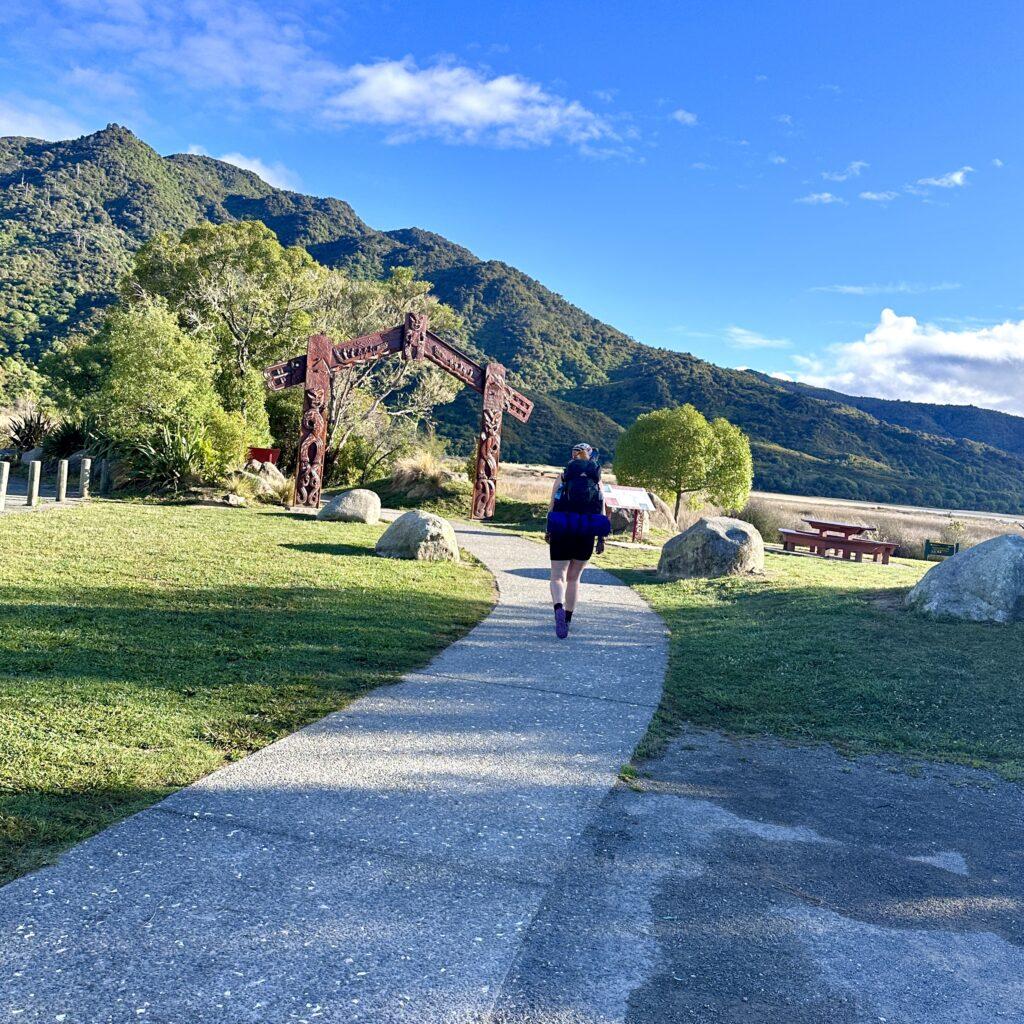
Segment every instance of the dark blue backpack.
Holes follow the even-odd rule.
[[[589,514],[600,513],[602,505],[600,481],[600,467],[595,460],[574,459],[566,467],[562,475],[562,484],[554,505],[556,511]]]

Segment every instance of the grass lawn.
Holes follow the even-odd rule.
[[[985,767],[1015,779],[1024,779],[1024,624],[1009,626],[930,621],[901,611],[898,600],[931,564],[899,560],[888,567],[768,553],[765,578],[660,582],[652,574],[658,552],[611,548],[594,563],[609,568],[635,588],[666,621],[671,633],[669,669],[662,704],[640,754],[651,754],[685,722],[741,733],[771,733],[796,740],[829,741],[850,752],[887,751]]]
[[[479,564],[428,564],[377,558],[372,547],[383,528],[321,522],[275,510],[201,508],[101,501],[82,508],[0,516],[0,622],[0,883],[52,860],[60,850],[221,766],[341,706],[370,688],[396,679],[460,636],[488,612],[494,600],[493,581]]]

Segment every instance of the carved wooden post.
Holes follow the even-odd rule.
[[[502,416],[506,398],[505,367],[499,363],[488,363],[484,368],[483,408],[477,455],[476,474],[472,506],[472,519],[490,519],[494,513],[500,456]]]
[[[300,439],[294,498],[294,506],[315,509],[319,507],[323,477],[327,430],[327,407],[330,395],[332,347],[331,339],[323,335],[311,335],[308,340],[303,410],[300,426]]]

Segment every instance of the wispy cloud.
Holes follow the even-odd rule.
[[[858,160],[850,162],[842,171],[828,171],[822,172],[822,178],[829,181],[842,182],[860,175],[863,170],[870,165],[864,161]]]
[[[991,162],[992,166],[999,168],[1003,167],[1004,163],[1002,159],[998,158],[993,158]]]
[[[972,404],[1024,415],[1024,320],[958,330],[948,330],[884,309],[876,326],[859,340],[831,347],[826,358],[793,355],[799,380],[853,394],[942,403]]]
[[[890,190],[877,192],[873,191],[863,191],[859,193],[859,198],[869,201],[878,202],[888,202],[900,197],[900,193]]]
[[[277,188],[296,190],[302,185],[298,174],[280,162],[269,163],[258,157],[245,155],[237,152],[231,152],[213,157],[216,159],[254,173],[267,183]],[[191,145],[188,149],[189,153],[199,155],[211,155],[200,145]]]
[[[919,294],[960,289],[961,284],[956,282],[945,282],[930,284],[925,284],[901,281],[901,282],[860,284],[836,284],[812,287],[809,291],[862,296],[868,296],[888,294]]]
[[[725,334],[728,341],[733,347],[744,349],[782,349],[790,347],[791,340],[783,338],[768,338],[755,331],[733,325],[726,328]]]
[[[793,115],[786,113],[778,114],[773,116],[773,120],[778,123],[788,126],[793,126],[794,122]]]
[[[846,200],[841,197],[827,191],[812,193],[794,200],[797,203],[812,205],[822,205],[837,204],[846,205]]]
[[[917,180],[917,185],[928,187],[951,188],[962,187],[967,184],[967,174],[973,172],[974,168],[970,166],[964,166],[959,169],[937,177],[926,177]]]
[[[683,108],[678,108],[670,114],[671,119],[685,126],[695,126],[698,122],[698,116],[694,113]]]
[[[303,20],[310,9],[303,4],[292,10],[267,8],[248,0],[204,0],[171,5],[147,0],[70,0],[56,13],[44,5],[26,5],[19,19],[36,21],[36,32],[47,32],[53,52],[70,57],[70,76],[94,95],[128,95],[141,82],[162,81],[168,89],[188,92],[216,112],[260,109],[289,118],[301,116],[328,126],[366,125],[382,128],[391,143],[431,137],[446,142],[504,147],[547,146],[559,143],[594,152],[628,148],[609,120],[582,104],[520,74],[500,74],[451,59],[435,59],[421,65],[412,56],[352,64],[338,63],[324,51],[317,25]]]
[[[768,160],[771,163],[775,165],[782,165],[787,163],[787,157],[774,153],[769,155]]]
[[[19,94],[9,94],[0,97],[0,136],[23,136],[48,140],[66,139],[83,135],[85,130],[79,122],[60,107],[47,102],[28,98]]]

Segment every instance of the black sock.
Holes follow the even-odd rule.
[[[565,614],[567,623],[571,622],[571,619],[573,614],[573,610],[566,610]]]
[[[558,602],[554,604],[554,609],[556,610],[560,608],[563,608],[563,604],[560,602]]]

